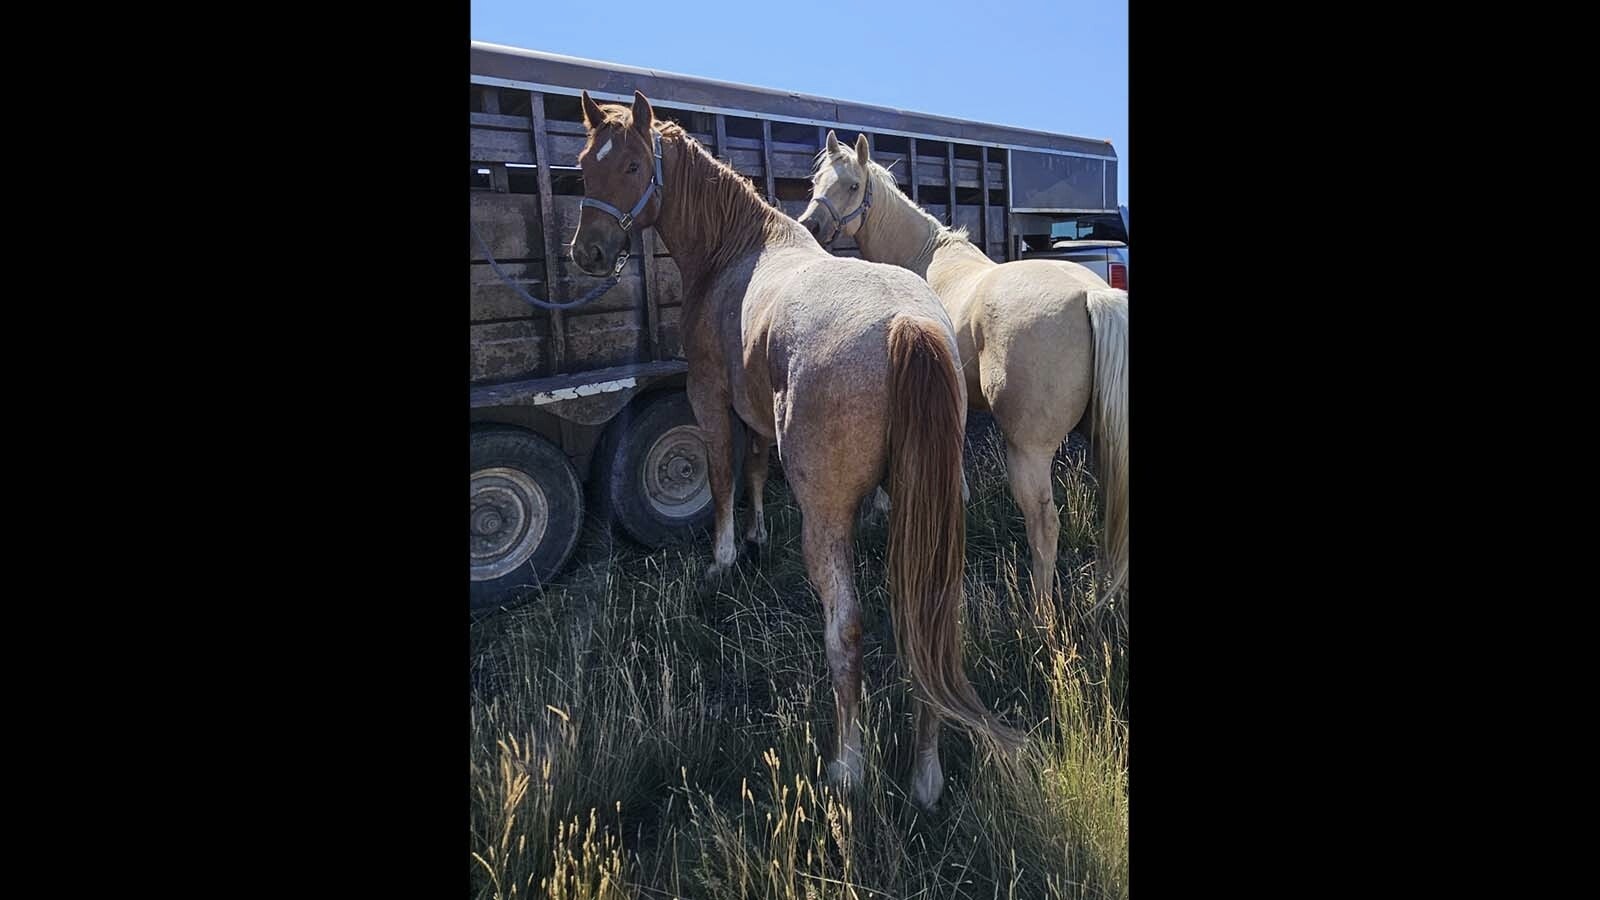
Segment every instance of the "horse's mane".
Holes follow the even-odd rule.
[[[691,135],[676,123],[658,121],[654,124],[664,140],[678,142],[681,148],[680,163],[669,177],[667,188],[675,198],[697,193],[699,201],[693,210],[683,209],[677,236],[680,242],[700,248],[708,273],[717,271],[734,260],[768,242],[801,237],[808,241],[813,239],[790,218],[769,204],[746,178],[728,165],[716,159]]]
[[[693,208],[679,207],[673,235],[679,245],[670,247],[682,270],[691,258],[695,272],[682,272],[686,276],[704,277],[718,271],[740,257],[768,242],[812,238],[792,219],[769,204],[743,175],[715,158],[678,123],[656,119],[652,124],[664,142],[680,146],[680,164],[666,172],[665,195],[673,199],[696,195],[698,202]],[[633,117],[629,107],[608,104],[601,107],[605,114],[604,124],[631,129]],[[591,144],[600,130],[595,128],[588,137]]]
[[[955,228],[947,227],[901,191],[892,173],[885,167],[870,159],[868,163],[869,175],[873,180],[874,188],[880,195],[891,189],[905,196],[907,206],[929,223],[934,229],[936,246],[964,243],[972,246],[966,226]],[[839,153],[830,157],[826,147],[819,151],[815,158],[811,176],[814,183],[824,164],[836,158],[854,161],[856,154],[853,148],[841,143]]]

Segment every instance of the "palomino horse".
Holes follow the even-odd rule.
[[[853,236],[864,259],[901,266],[927,279],[953,320],[971,408],[990,409],[1007,442],[1007,464],[1012,492],[1026,519],[1035,591],[1042,595],[1053,589],[1059,526],[1051,479],[1051,461],[1070,430],[1088,413],[1104,499],[1104,555],[1110,580],[1104,597],[1114,597],[1127,580],[1128,501],[1127,292],[1111,288],[1088,268],[1067,261],[1021,260],[998,265],[967,239],[965,231],[948,230],[899,191],[889,171],[871,160],[864,135],[852,150],[840,145],[831,131],[813,177],[813,200],[798,220],[825,246],[841,235]]]
[[[902,269],[828,255],[798,223],[768,205],[739,173],[716,160],[674,122],[655,122],[648,99],[636,92],[633,106],[599,106],[584,92],[582,104],[588,139],[579,157],[586,192],[571,257],[586,273],[609,274],[624,262],[631,227],[655,227],[672,253],[683,279],[682,335],[688,363],[688,396],[710,451],[710,479],[715,505],[715,561],[706,574],[716,577],[734,562],[732,414],[751,431],[747,470],[753,511],[745,538],[765,543],[762,503],[769,444],[775,441],[803,519],[803,552],[808,574],[824,605],[826,651],[836,697],[837,755],[827,769],[835,783],[860,783],[862,773],[860,609],[853,588],[852,533],[859,502],[888,474],[891,503],[888,571],[897,644],[916,689],[914,799],[931,808],[944,786],[936,742],[941,719],[949,718],[1008,751],[1021,741],[981,703],[962,669],[960,619],[965,534],[961,497],[965,386],[956,369],[956,343],[947,315],[927,283]]]

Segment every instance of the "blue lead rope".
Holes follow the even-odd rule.
[[[469,228],[494,273],[507,285],[513,289],[522,300],[538,308],[556,311],[571,309],[590,303],[608,291],[619,282],[621,272],[630,257],[626,249],[619,258],[611,276],[584,295],[576,300],[565,303],[554,303],[536,298],[529,293],[504,272],[493,257],[487,245],[469,220]],[[552,260],[544,260],[547,271],[553,266]]]

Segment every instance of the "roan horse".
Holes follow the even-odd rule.
[[[710,479],[715,505],[715,561],[706,574],[713,579],[735,562],[732,413],[749,428],[748,486],[753,510],[745,538],[765,543],[762,501],[769,447],[774,439],[803,519],[803,553],[809,577],[824,605],[826,651],[836,698],[837,757],[827,767],[834,783],[859,784],[862,777],[860,608],[853,587],[852,534],[859,502],[888,475],[891,508],[887,563],[896,643],[915,686],[913,799],[927,808],[935,804],[944,784],[937,746],[940,721],[948,718],[1007,752],[1021,743],[980,701],[962,669],[960,622],[965,537],[961,466],[966,403],[950,322],[938,298],[923,280],[899,268],[831,256],[796,221],[770,206],[739,173],[716,160],[674,122],[655,122],[649,101],[636,91],[633,106],[598,105],[584,92],[582,106],[588,139],[579,156],[585,194],[571,259],[587,273],[608,275],[626,259],[630,228],[655,227],[673,254],[683,280],[682,342],[688,361],[688,396],[710,452]]]
[[[830,132],[814,173],[812,201],[798,220],[826,247],[842,235],[853,236],[864,259],[901,266],[927,279],[953,320],[969,400],[974,409],[990,409],[1007,442],[1007,464],[1013,496],[1024,515],[1031,552],[1034,590],[1041,596],[1053,590],[1059,526],[1051,479],[1052,459],[1068,433],[1088,413],[1097,470],[1104,497],[1104,569],[1110,576],[1103,598],[1113,598],[1127,580],[1128,503],[1127,292],[1111,288],[1088,268],[1066,261],[1022,260],[997,264],[968,240],[964,230],[950,231],[900,192],[890,171],[871,160],[865,135],[850,150]]]

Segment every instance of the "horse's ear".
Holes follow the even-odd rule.
[[[858,163],[865,169],[870,159],[870,149],[867,138],[865,134],[859,134],[855,147]]]
[[[581,95],[581,102],[585,126],[592,131],[599,127],[604,121],[604,116],[598,105],[585,90]]]
[[[632,112],[634,128],[645,138],[649,139],[651,133],[653,120],[653,110],[647,98],[640,92],[636,90]]]
[[[827,135],[826,146],[827,152],[832,155],[838,152],[840,146],[834,131],[830,130]]]

